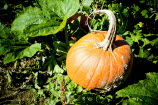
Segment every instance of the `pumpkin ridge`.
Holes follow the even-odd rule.
[[[86,46],[84,45],[84,46],[81,46],[81,45],[74,48],[73,50],[75,50],[75,51],[80,50],[80,48],[84,48],[90,46],[90,45],[87,45]],[[78,49],[76,50],[76,49]]]
[[[79,49],[75,49],[75,50],[71,48],[70,50],[73,52],[77,52],[77,55],[82,54],[80,53],[85,53],[85,51],[76,51]],[[71,53],[69,56],[69,58],[73,57],[74,55],[75,54],[76,55],[75,53]],[[87,56],[85,60],[90,56],[91,55]],[[70,78],[73,80],[74,76],[73,74],[73,77]],[[72,60],[71,58],[69,62],[71,62],[71,59],[73,62],[73,58]],[[88,53],[91,49],[87,51]],[[84,62],[81,63],[81,64],[82,65]],[[78,69],[80,66],[76,69],[78,70]],[[75,74],[77,73],[76,71]],[[68,58],[67,57],[67,59],[68,59]],[[77,59],[77,58],[76,57],[76,59]]]
[[[79,50],[79,48],[84,48],[90,46],[92,46],[93,42],[86,40],[82,41],[80,43],[82,42],[82,44],[78,45],[80,46],[76,45],[78,46],[74,46],[76,47],[72,49],[75,50],[77,50],[75,49]],[[82,36],[82,38],[83,38],[83,37]],[[79,39],[79,41],[80,41],[80,40]],[[83,42],[84,42],[85,43],[83,43]]]
[[[76,75],[77,74],[78,74],[80,67],[82,67],[82,65],[89,59],[85,59],[80,65],[78,68],[77,66],[77,72],[75,72],[74,77],[73,75],[72,80],[74,80],[74,78]],[[92,56],[93,55],[90,55],[85,58],[88,58]],[[88,51],[90,52],[94,49],[90,49]]]
[[[124,70],[123,72],[121,70],[120,72],[120,67],[118,63],[117,64],[117,74],[116,72],[117,76],[116,74],[114,81],[113,79],[113,86],[112,84],[113,88],[117,87],[117,85],[119,82],[120,80],[121,82],[123,78],[121,77],[123,73],[124,74]],[[122,58],[121,60],[117,53],[114,54],[114,53],[111,54],[114,56],[115,60],[115,62],[122,62],[119,64],[123,65],[124,64]],[[125,69],[122,67],[121,67],[121,68]]]
[[[122,54],[122,50],[124,52],[125,51],[128,55],[130,48],[128,47],[124,48],[120,48],[119,51],[120,53],[120,50]],[[128,48],[128,49],[127,50],[127,48]]]
[[[88,88],[92,79],[93,79],[94,75],[97,70],[98,66],[101,61],[102,57],[100,57],[100,60],[99,60],[94,73],[93,74],[93,75],[89,81],[88,86],[85,88]],[[102,51],[99,52],[102,53]],[[96,85],[97,85],[97,84],[96,83]]]
[[[106,83],[102,86],[100,87],[103,88],[106,86],[107,82],[104,82]],[[105,59],[107,63],[108,61],[107,57],[110,57],[108,56],[106,56],[106,59]],[[103,51],[104,55],[103,56],[104,58],[106,53],[108,53]],[[103,67],[104,69],[106,65],[104,65]],[[100,83],[102,81],[97,82]],[[106,74],[102,75],[103,76]],[[100,86],[99,84],[98,86]],[[97,87],[96,89],[98,89]]]
[[[90,41],[89,39],[84,40],[84,42],[87,42],[88,44],[94,44],[93,41]],[[95,38],[95,40],[100,41],[99,39],[96,39],[96,37],[93,36]],[[92,36],[92,35],[91,35]]]
[[[121,65],[123,65],[123,63],[122,58],[121,60],[116,52],[115,54],[113,53],[116,59],[116,62],[121,62]],[[118,71],[119,77],[121,73],[119,69],[120,67],[117,63],[118,67]]]
[[[124,60],[123,61],[126,59],[128,61],[131,59],[128,57],[128,53],[125,54],[125,53],[122,52],[122,50],[117,51],[118,54],[120,55],[122,55],[121,57],[123,56],[124,57]],[[124,55],[124,56],[123,55]],[[125,63],[124,64],[125,64]]]
[[[80,50],[85,48],[85,46],[80,46],[79,47],[77,46],[77,47],[73,48],[72,52],[78,52],[78,54],[85,53],[85,52],[89,52],[91,49],[88,50],[84,50],[84,52],[83,51],[82,52],[81,51],[79,53],[78,50]],[[71,55],[70,56],[73,56],[75,53],[71,53]],[[80,49],[80,48],[82,48]],[[89,45],[88,45],[89,46]],[[87,46],[86,47],[87,47]]]
[[[97,31],[90,34],[95,38],[99,43],[101,41],[96,35],[99,33],[100,34],[104,34],[102,33]],[[102,36],[105,38],[105,35]],[[95,35],[92,34],[94,33]],[[98,32],[97,34],[96,32],[97,32]]]
[[[123,53],[119,51],[120,52],[115,52],[115,56],[117,56],[118,60],[119,58],[122,63],[121,66],[122,64],[123,72],[120,72],[119,75],[120,76],[125,73],[126,72],[128,71],[125,71],[129,69],[128,68],[124,68],[124,65],[128,65],[129,67],[130,59],[130,58],[126,56],[123,57],[126,57],[127,61],[126,63],[125,60],[120,58],[121,55],[122,57]],[[121,79],[119,76],[119,82]],[[131,58],[131,53],[130,56]],[[119,66],[118,68],[120,68]],[[122,78],[124,78],[123,76]],[[120,73],[121,73],[121,74],[120,75]]]
[[[114,55],[118,57],[117,58],[121,61],[121,65],[124,65],[125,63],[123,59],[120,59],[120,56],[118,56],[123,54],[121,53],[117,54],[119,53],[117,52],[116,51]],[[118,66],[118,70],[120,67],[121,66]],[[119,70],[119,74],[120,76],[120,72]],[[122,74],[122,73],[121,72],[121,74]]]
[[[126,52],[127,53],[129,53],[129,50],[131,53],[131,49],[128,43],[123,39],[119,40],[121,39],[117,40],[114,41],[122,41],[122,44],[120,45],[118,45],[119,42],[116,43],[116,42],[113,44],[117,46],[114,48],[117,52],[118,50],[121,51],[119,50],[123,51],[122,50]],[[119,37],[121,37],[120,35]],[[118,38],[118,35],[117,36]]]
[[[80,67],[83,65],[86,60],[89,60],[87,59],[83,61],[80,66],[75,69],[77,69],[77,73],[76,71],[74,75],[72,78],[73,81],[74,79],[74,78],[79,71]],[[86,58],[88,58],[92,55],[90,55]]]
[[[112,55],[117,65],[117,69],[116,72],[117,70],[116,74],[119,74],[119,67],[117,62],[119,62],[119,59],[118,61],[114,53],[112,53]]]
[[[111,71],[112,67],[111,59],[109,60],[110,62],[109,61],[110,66],[109,69],[109,73],[110,73],[108,77],[111,77],[111,73],[112,69]],[[108,78],[107,81],[106,85],[104,86],[108,88],[110,86],[107,87],[108,84],[109,86],[110,78]],[[111,53],[109,53],[109,58],[112,58],[111,57]]]

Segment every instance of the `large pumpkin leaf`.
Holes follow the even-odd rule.
[[[121,90],[116,93],[119,97],[127,97],[129,98],[128,103],[128,104],[133,105],[157,105],[158,99],[158,73],[147,73],[146,75],[147,79],[146,80],[142,80],[137,84],[132,85],[127,87],[127,88]]]
[[[41,49],[41,44],[40,43],[37,43],[33,44],[31,46],[27,46],[25,49],[21,50],[22,51],[8,53],[4,58],[4,62],[3,60],[4,64],[14,61],[18,59],[20,59],[24,57],[32,57],[35,53]]]
[[[10,35],[10,29],[6,27],[0,22],[0,38],[3,38],[7,39]]]
[[[68,18],[75,14],[78,10],[80,6],[79,1],[80,0],[38,0],[41,6],[45,7],[46,9],[46,7],[50,10],[57,14],[60,18],[64,19],[64,18],[67,13]]]
[[[21,38],[16,35],[10,32],[10,28],[9,28],[4,25],[0,23],[0,57],[2,55],[6,55],[8,52],[13,51],[20,49],[25,48],[26,45],[28,45],[27,37],[25,40],[24,38],[18,39]]]
[[[5,46],[2,46],[0,41],[0,56],[5,54],[9,52],[11,50],[9,48],[5,48]]]
[[[8,52],[8,50],[6,50],[3,44],[4,40],[2,39],[7,39],[8,37],[8,32],[11,30],[6,29],[4,25],[1,23],[0,24],[0,56]]]
[[[18,32],[17,33],[21,34],[21,33],[26,36],[38,36],[45,35],[54,34],[61,30],[61,29],[65,27],[67,19],[67,17],[64,18],[64,20],[61,19],[56,15],[52,12],[53,13],[50,13],[40,9],[41,8],[35,7],[31,7],[31,6],[27,8],[26,8],[23,13],[18,16],[14,21],[12,24],[12,28],[10,29],[14,32]]]

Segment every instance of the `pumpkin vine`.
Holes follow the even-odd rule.
[[[107,51],[108,50],[112,52],[112,46],[116,36],[116,20],[115,16],[112,11],[108,10],[94,10],[89,16],[92,14],[96,13],[97,14],[107,14],[109,18],[109,25],[110,23],[109,28],[107,34],[103,42],[97,43],[96,44],[97,48],[103,48],[104,51]],[[99,30],[92,30],[90,26],[88,25],[90,24],[87,24],[90,31],[90,32],[94,32]],[[88,17],[87,20],[88,22]]]

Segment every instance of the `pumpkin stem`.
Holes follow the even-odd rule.
[[[97,48],[103,48],[104,51],[107,51],[108,50],[112,52],[112,45],[115,39],[116,35],[116,20],[115,16],[112,11],[108,10],[94,10],[90,15],[94,13],[99,14],[101,14],[106,13],[109,17],[109,28],[105,38],[103,42],[97,43],[96,42]],[[88,24],[88,26],[91,32],[96,31],[98,30],[92,30],[89,26]]]

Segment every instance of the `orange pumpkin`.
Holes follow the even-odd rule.
[[[105,91],[109,91],[114,88],[118,86],[124,81],[125,81],[129,74],[131,70],[133,62],[132,52],[130,47],[129,45],[122,37],[115,34],[116,30],[116,20],[114,14],[109,10],[96,10],[92,13],[98,13],[98,14],[102,13],[106,13],[109,17],[110,23],[108,32],[106,31],[95,31],[88,34],[84,36],[80,39],[72,46],[68,52],[66,60],[66,63],[67,73],[71,80],[75,82],[79,85],[87,89],[100,89]]]

